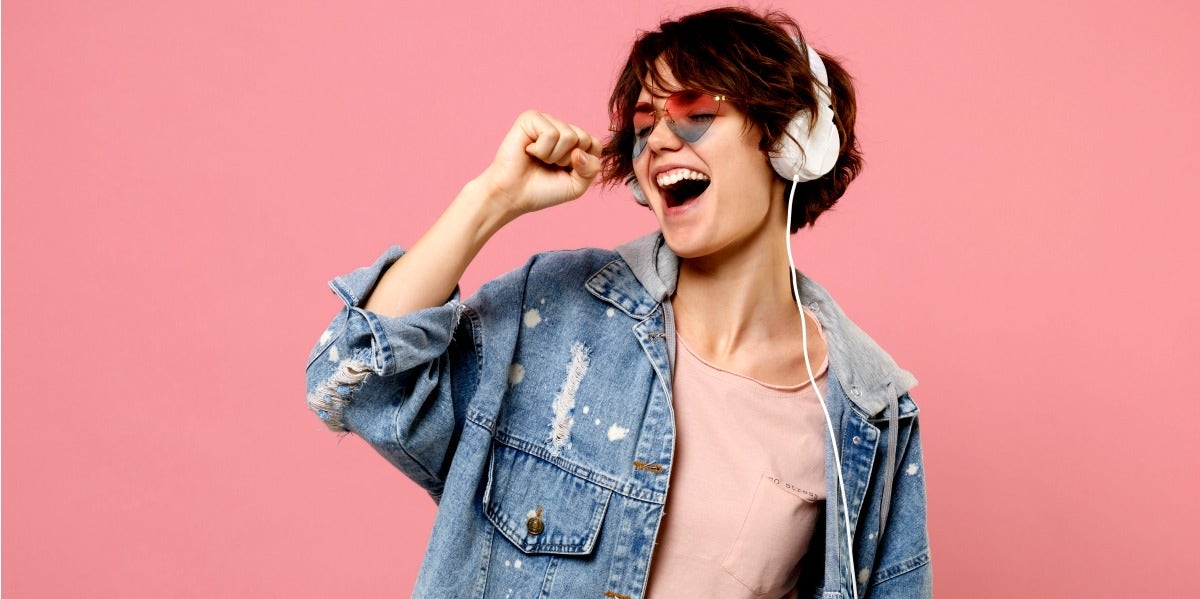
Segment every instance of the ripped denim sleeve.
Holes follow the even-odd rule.
[[[457,287],[445,304],[395,318],[385,317],[360,308],[383,272],[405,252],[393,246],[373,264],[332,280],[329,287],[345,304],[318,340],[309,357],[306,373],[307,383],[307,405],[331,430],[342,432],[371,428],[388,428],[382,420],[395,417],[387,408],[394,398],[359,397],[369,377],[396,377],[395,385],[373,386],[375,394],[386,389],[391,394],[405,386],[400,373],[417,373],[421,366],[436,363],[446,351],[464,308]]]

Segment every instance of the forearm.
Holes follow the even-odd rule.
[[[468,266],[493,234],[516,217],[504,209],[502,202],[496,202],[485,183],[476,180],[467,184],[430,229],[402,257],[389,267],[367,299],[364,308],[380,315],[395,317],[443,304],[450,295]]]
[[[519,215],[577,199],[585,192],[599,172],[601,144],[599,140],[577,127],[536,111],[524,111],[503,140],[492,163],[478,178],[467,184],[452,203],[425,235],[383,274],[363,307],[377,315],[397,317],[445,303],[469,264],[495,232]]]

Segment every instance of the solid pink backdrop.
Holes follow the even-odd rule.
[[[467,180],[481,170],[519,110],[536,107],[604,135],[609,88],[635,32],[710,3],[594,2],[422,3],[368,2],[13,2],[3,4],[3,592],[6,597],[252,597],[403,596],[410,593],[436,509],[427,496],[357,439],[335,437],[304,407],[303,371],[308,351],[338,306],[324,281],[374,259],[388,244],[411,244]],[[991,5],[918,1],[785,4],[815,46],[842,58],[858,83],[859,131],[868,166],[833,212],[795,239],[799,265],[832,291],[852,317],[919,378],[936,588],[940,598],[1185,596],[1197,559],[1198,395],[1189,373],[1200,353],[1196,184],[1198,8],[1183,1],[1058,3],[1017,0]],[[595,190],[578,202],[519,220],[497,236],[463,279],[467,292],[543,249],[614,245],[655,227],[622,189]]]

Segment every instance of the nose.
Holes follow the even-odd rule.
[[[653,127],[647,139],[647,147],[656,152],[676,150],[682,146],[683,140],[676,135],[670,128],[667,123],[669,116],[663,109],[660,109],[660,117]]]

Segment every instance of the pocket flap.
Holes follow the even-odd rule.
[[[591,553],[598,536],[612,491],[571,474],[548,462],[517,449],[495,443],[484,501],[485,515],[505,537],[523,552],[580,555]],[[530,526],[530,519],[538,516],[539,506],[541,510],[539,525]]]

